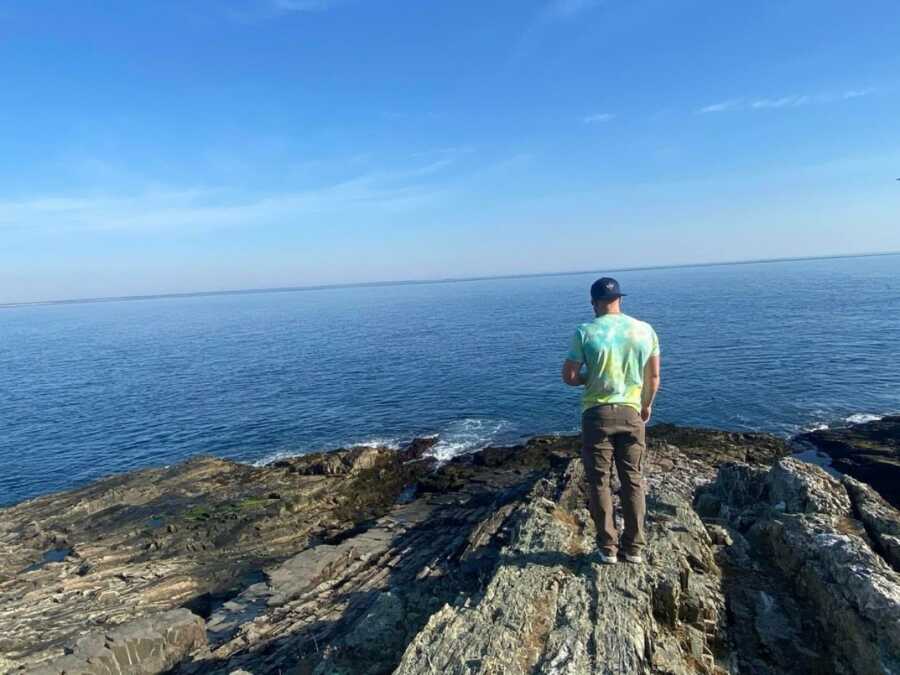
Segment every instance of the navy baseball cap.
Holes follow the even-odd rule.
[[[609,277],[604,277],[597,280],[591,287],[591,297],[593,301],[598,301],[613,300],[625,295],[620,289],[618,281]]]

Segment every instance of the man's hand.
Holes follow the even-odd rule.
[[[650,420],[652,412],[652,405],[644,405],[641,409],[640,415],[643,422],[646,423]]]
[[[562,379],[567,385],[575,387],[585,384],[585,380],[581,374],[581,369],[582,365],[580,362],[571,360],[566,360],[563,365],[562,372]]]

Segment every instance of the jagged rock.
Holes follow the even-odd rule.
[[[423,459],[426,455],[427,451],[436,445],[440,437],[436,435],[414,439],[399,451],[399,457],[402,462],[414,461]]]
[[[258,569],[282,561],[315,542],[329,540],[390,509],[405,486],[431,471],[426,463],[401,464],[394,452],[381,447],[333,452],[333,460],[348,468],[344,472],[304,474],[310,460],[303,457],[279,462],[277,466],[255,467],[203,456],[171,468],[145,470],[102,480],[79,490],[42,497],[0,511],[0,656],[7,668],[63,654],[63,647],[92,625],[116,626],[140,616],[186,605],[206,617],[215,607],[258,580]]]
[[[207,647],[205,626],[202,619],[185,609],[178,609],[140,619],[120,626],[108,631],[94,631],[78,639],[71,653],[22,670],[25,675],[106,675],[110,673],[127,673],[131,675],[151,675],[167,671],[193,653],[202,651]]]
[[[713,652],[719,648],[721,601],[718,572],[704,527],[682,496],[655,492],[651,501],[647,565],[601,566],[597,560],[591,532],[577,532],[553,495],[565,490],[580,491],[580,485],[558,485],[542,480],[516,514],[509,544],[501,549],[499,563],[484,593],[458,606],[447,605],[432,617],[407,649],[395,673],[401,675],[428,673],[630,673],[651,672],[690,673],[715,671]]]
[[[787,459],[770,471],[769,465],[788,451],[785,443],[767,436],[659,426],[649,430],[647,548],[645,565],[598,566],[592,524],[586,508],[578,437],[538,437],[515,447],[492,448],[438,466],[426,456],[435,439],[418,440],[405,449],[357,448],[285,460],[269,467],[251,467],[209,458],[109,479],[73,492],[49,496],[0,511],[0,672],[75,656],[76,642],[87,630],[101,626],[103,635],[178,606],[190,607],[205,620],[208,645],[167,666],[174,675],[254,673],[385,675],[389,673],[696,673],[873,672],[891,665],[894,572],[868,547],[868,541],[893,536],[885,503]],[[138,666],[154,673],[154,662],[146,658]],[[748,462],[729,465],[716,474],[721,461]]]
[[[796,438],[799,442],[810,444],[831,456],[834,468],[870,485],[896,508],[900,508],[900,414],[864,423],[839,428],[818,430],[802,434]]]
[[[328,475],[333,476],[356,473],[376,466],[386,457],[394,454],[389,448],[360,446],[346,450],[328,452],[314,453],[278,462],[275,465],[280,468],[287,468],[291,471],[305,475]]]
[[[786,457],[768,472],[750,471],[740,464],[721,467],[717,481],[700,491],[720,501],[722,517],[742,530],[750,541],[755,561],[767,567],[769,576],[778,576],[781,587],[787,589],[786,600],[805,604],[793,615],[793,628],[814,621],[825,638],[817,644],[798,639],[793,649],[781,650],[782,669],[804,662],[802,650],[814,645],[813,663],[833,673],[888,673],[900,671],[900,576],[869,546],[864,531],[852,517],[850,500],[842,484],[818,467]],[[758,625],[772,622],[766,617],[779,598],[773,595],[770,602],[762,602],[750,613]],[[731,488],[738,479],[755,483],[731,499]],[[749,505],[743,497],[749,492],[760,495],[761,503]],[[760,566],[738,570],[746,574],[760,572]],[[765,644],[774,632],[764,629],[761,640]]]
[[[844,476],[843,481],[852,502],[854,510],[858,515],[868,533],[884,557],[896,570],[900,572],[900,512],[889,504],[873,489],[849,476]]]
[[[849,498],[846,491],[840,483],[824,471],[811,469],[811,465],[792,458],[780,460],[766,475],[765,481],[761,482],[768,502],[777,510],[792,513],[824,514],[845,518],[851,515]]]

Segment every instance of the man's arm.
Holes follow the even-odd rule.
[[[645,366],[642,393],[642,404],[641,417],[644,422],[649,421],[652,413],[652,406],[656,395],[659,389],[661,380],[660,373],[660,357],[657,355],[649,358]]]
[[[562,369],[562,378],[565,383],[570,386],[577,387],[585,384],[585,379],[581,373],[582,363],[568,358],[564,363]]]

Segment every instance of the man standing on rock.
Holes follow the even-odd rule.
[[[588,484],[589,507],[597,529],[601,563],[615,564],[620,548],[614,517],[610,484],[612,464],[614,460],[620,478],[624,528],[621,544],[621,553],[627,562],[641,563],[644,544],[645,499],[642,470],[645,451],[645,423],[650,419],[654,399],[660,384],[660,353],[657,335],[649,324],[622,313],[620,286],[615,279],[603,277],[591,286],[591,301],[596,317],[592,322],[581,325],[576,331],[562,373],[563,381],[570,386],[585,386],[582,401],[583,462]]]

